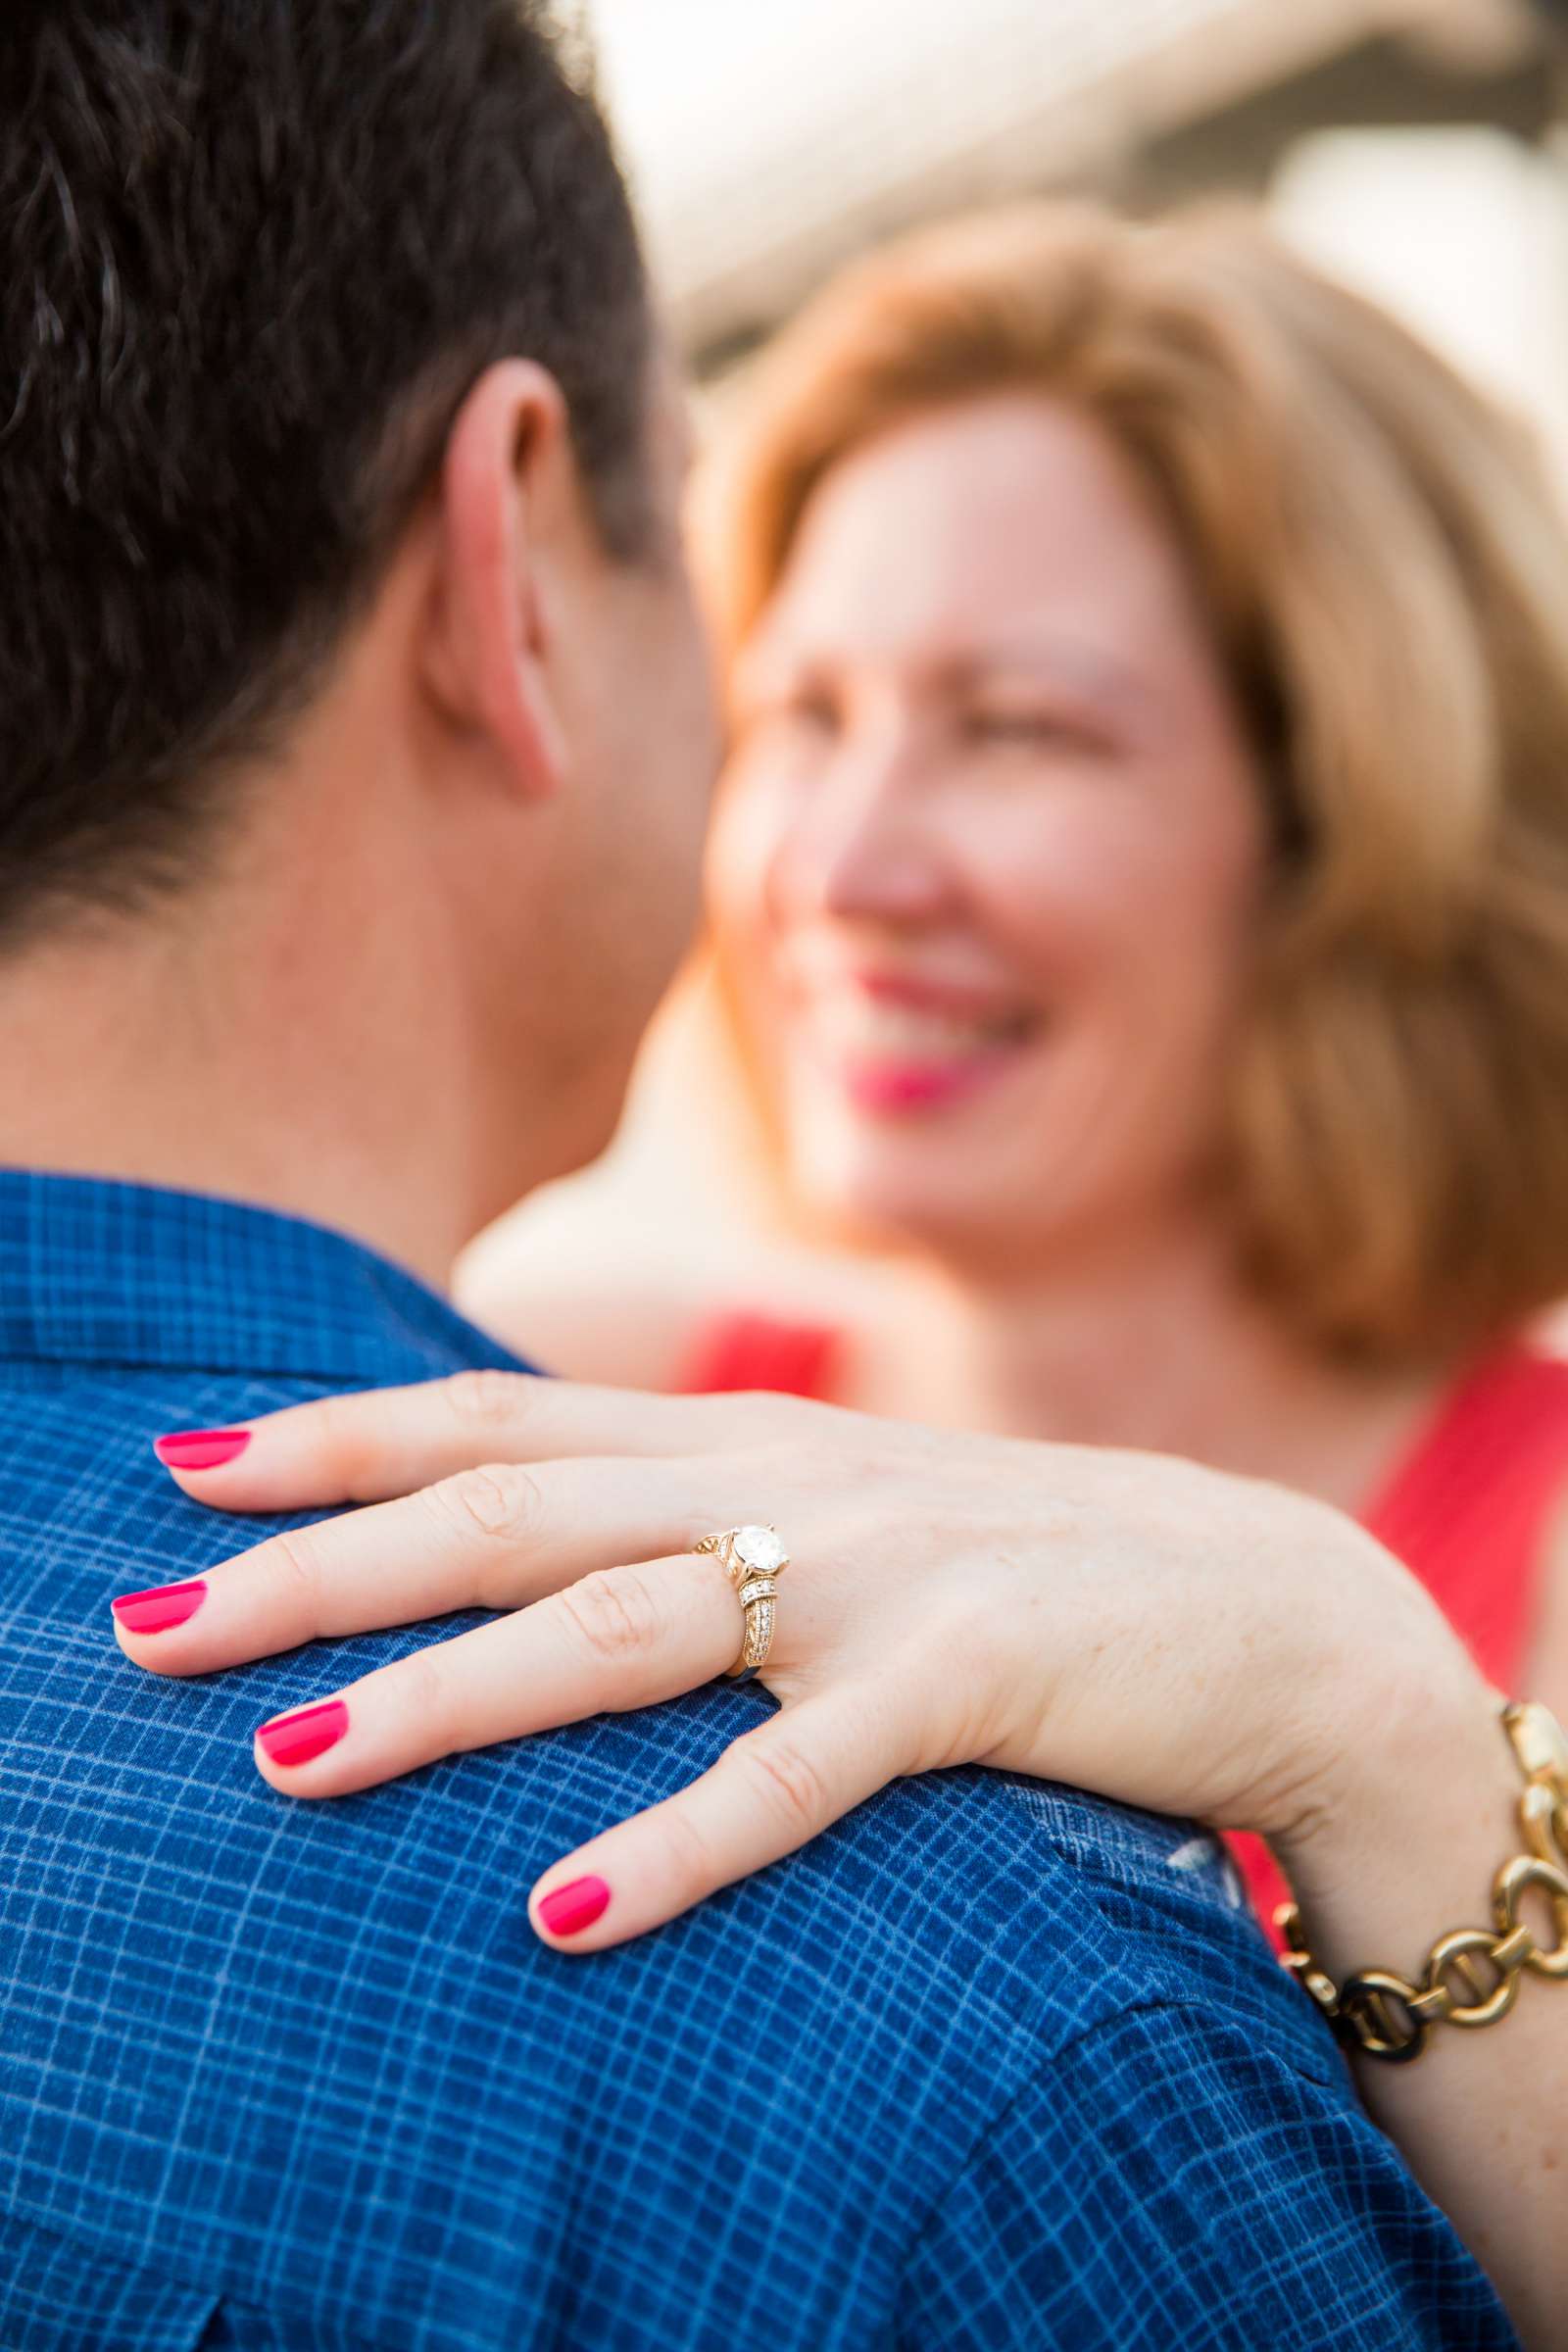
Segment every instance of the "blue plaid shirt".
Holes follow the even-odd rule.
[[[193,1684],[139,1675],[112,1644],[106,1604],[116,1591],[202,1571],[255,1533],[189,1504],[152,1460],[149,1436],[329,1392],[512,1361],[418,1284],[346,1239],[262,1210],[138,1188],[16,1173],[0,1176],[0,2337],[4,2352],[684,2352],[1150,2347],[1482,2352],[1513,2341],[1486,2281],[1357,2106],[1334,2046],[1233,1902],[1214,1848],[1180,1827],[974,1771],[898,1786],[808,1850],[643,1942],[587,1962],[553,1955],[528,1931],[523,1896],[536,1871],[586,1836],[699,1773],[766,1701],[734,1687],[448,1762],[398,1785],[318,1806],[280,1799],[253,1771],[252,1727],[427,1639],[416,1630],[324,1645]]]

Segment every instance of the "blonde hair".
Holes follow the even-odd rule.
[[[1568,537],[1524,435],[1389,316],[1309,269],[1239,207],[1137,225],[1087,206],[1039,205],[964,220],[901,241],[846,271],[786,330],[759,369],[717,475],[710,553],[721,635],[733,650],[768,603],[814,487],[849,451],[908,416],[1006,389],[1067,402],[1108,433],[1153,492],[1191,571],[1275,812],[1279,853],[1252,1003],[1231,1075],[1220,1145],[1246,1273],[1313,1344],[1344,1356],[1421,1359],[1476,1346],[1568,1291]]]

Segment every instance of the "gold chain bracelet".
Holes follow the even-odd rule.
[[[1297,1905],[1282,1905],[1274,1917],[1289,1948],[1282,1959],[1328,2017],[1341,2040],[1374,2058],[1406,2063],[1420,2056],[1433,2024],[1445,2023],[1467,2029],[1494,2024],[1513,2008],[1526,1968],[1546,1979],[1568,1979],[1568,1740],[1550,1711],[1537,1703],[1503,1705],[1500,1718],[1525,1779],[1519,1816],[1526,1849],[1500,1867],[1493,1884],[1493,1930],[1459,1928],[1433,1944],[1419,1984],[1388,1970],[1362,1969],[1339,1987],[1313,1961]],[[1545,1946],[1519,1911],[1531,1893],[1550,1904],[1556,1942]]]

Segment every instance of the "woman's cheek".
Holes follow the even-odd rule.
[[[729,934],[749,928],[764,917],[784,831],[782,796],[760,777],[744,772],[721,779],[705,858],[705,883],[710,915],[715,927]]]
[[[715,818],[708,849],[708,913],[728,952],[757,958],[779,941],[804,907],[804,869],[798,856],[789,793],[759,778],[739,786]]]
[[[726,994],[744,1036],[748,1053],[759,1057],[759,1066],[774,1067],[788,1024],[780,954],[789,934],[791,896],[780,884],[786,829],[779,796],[760,788],[755,780],[738,780],[725,787],[710,832],[705,867],[705,893],[710,924],[726,976]]]
[[[969,902],[975,916],[1010,949],[1020,968],[1049,974],[1066,963],[1072,966],[1142,958],[1163,927],[1168,910],[1158,873],[1120,828],[1094,820],[1092,815],[1059,808],[1042,810],[1032,824],[996,824],[983,844],[971,841]]]

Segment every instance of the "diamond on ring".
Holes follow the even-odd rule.
[[[743,1643],[740,1657],[729,1673],[750,1678],[766,1662],[774,1632],[777,1586],[774,1580],[789,1564],[789,1552],[773,1527],[752,1523],[702,1537],[693,1547],[698,1553],[716,1553],[735,1588],[743,1612]]]
[[[787,1549],[776,1531],[769,1526],[749,1525],[734,1529],[730,1539],[730,1546],[735,1559],[745,1568],[756,1574],[767,1576],[778,1573],[788,1562]]]

